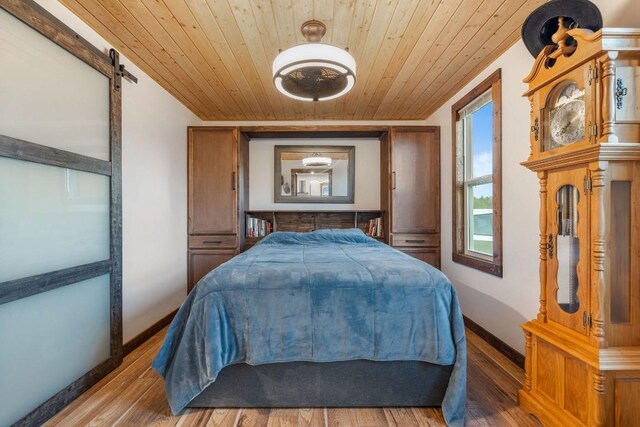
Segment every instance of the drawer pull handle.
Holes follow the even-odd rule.
[[[205,240],[207,241],[203,241],[203,243],[208,244],[220,244],[223,242],[219,240]]]
[[[423,240],[406,240],[407,243],[423,243],[426,241],[422,239]]]

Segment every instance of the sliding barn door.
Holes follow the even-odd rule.
[[[95,49],[31,1],[0,0],[0,397],[0,426],[15,424],[38,425],[119,364],[122,359],[121,319],[120,94],[113,63],[117,64],[117,52],[107,55]]]

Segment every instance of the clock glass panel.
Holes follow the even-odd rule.
[[[548,112],[548,133],[544,149],[548,150],[569,145],[584,140],[585,134],[585,93],[584,89],[580,90],[576,83],[570,83],[563,88],[550,102]]]

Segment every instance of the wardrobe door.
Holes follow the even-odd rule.
[[[439,164],[439,132],[437,128],[393,128],[391,143],[391,194],[392,216],[391,233],[434,233],[439,232],[439,186],[440,181]]]
[[[211,271],[223,263],[229,260],[235,256],[235,251],[231,250],[189,250],[189,266],[188,291],[190,292],[199,281],[201,279]]]
[[[237,132],[234,128],[189,128],[189,234],[236,234],[238,217],[237,207]]]

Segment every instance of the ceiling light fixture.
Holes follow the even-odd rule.
[[[301,31],[308,43],[295,46],[281,52],[274,60],[272,69],[275,87],[282,93],[291,98],[304,101],[323,101],[337,98],[349,92],[355,84],[356,65],[355,60],[349,52],[329,44],[319,43],[326,32],[326,27],[321,21],[311,20],[302,24]]]
[[[302,162],[305,167],[315,167],[320,166],[327,167],[332,164],[332,159],[329,157],[323,157],[318,153],[313,153],[310,157],[302,158]]]

